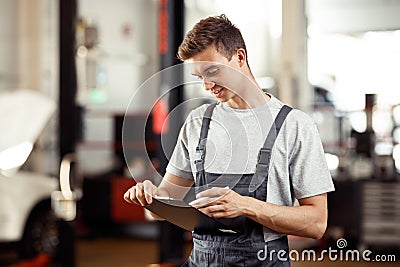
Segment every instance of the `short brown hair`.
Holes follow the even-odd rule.
[[[178,50],[178,58],[182,60],[187,60],[200,53],[212,45],[215,45],[218,52],[230,60],[237,50],[241,48],[244,49],[247,55],[246,45],[240,31],[223,13],[222,15],[210,17],[200,20],[186,35]]]

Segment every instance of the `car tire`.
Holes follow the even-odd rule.
[[[32,211],[29,217],[25,226],[23,237],[18,246],[19,254],[20,258],[31,258],[39,254],[55,255],[59,242],[59,232],[57,224],[57,219],[54,214],[51,208],[50,200],[46,200],[38,204]]]

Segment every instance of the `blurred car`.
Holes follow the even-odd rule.
[[[36,141],[51,117],[55,110],[55,103],[37,92],[22,89],[0,93],[0,243],[16,243],[20,257],[27,258],[42,253],[53,254],[59,243],[57,224],[57,220],[51,208],[51,193],[58,189],[58,179],[39,173],[20,170],[21,166],[26,162]]]

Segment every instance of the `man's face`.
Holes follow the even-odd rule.
[[[236,81],[240,75],[235,55],[229,60],[224,56],[218,52],[214,46],[212,46],[188,60],[188,61],[192,63],[192,74],[202,80],[204,84],[204,88],[208,91],[220,102],[226,102],[239,93],[231,85],[237,84]]]

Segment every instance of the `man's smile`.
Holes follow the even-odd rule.
[[[210,89],[211,93],[216,97],[219,98],[222,96],[224,88],[219,86],[214,86],[214,88]]]

